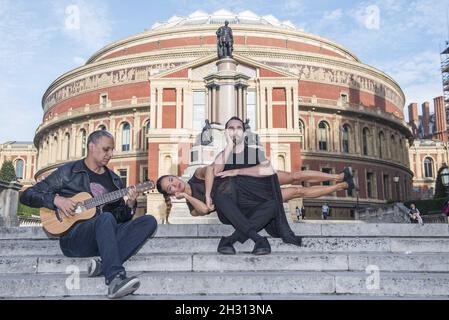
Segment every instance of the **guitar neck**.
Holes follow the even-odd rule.
[[[130,187],[122,189],[113,192],[107,193],[103,195],[89,199],[85,201],[84,202],[85,207],[88,209],[100,206],[109,203],[114,202],[118,200],[128,194]]]

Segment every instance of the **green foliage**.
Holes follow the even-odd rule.
[[[18,216],[30,217],[34,215],[39,215],[39,208],[32,208],[22,204],[19,201],[17,212]]]
[[[8,183],[12,181],[16,180],[15,169],[13,164],[12,161],[5,161],[2,166],[0,170],[0,181],[6,182]]]
[[[425,200],[413,200],[405,202],[406,203],[403,204],[409,208],[412,203],[414,203],[422,215],[430,214],[434,214],[441,213],[445,202],[448,200],[446,197],[442,198]]]

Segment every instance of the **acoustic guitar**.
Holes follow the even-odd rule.
[[[53,210],[46,208],[40,208],[40,217],[43,228],[50,234],[56,236],[64,235],[76,222],[88,220],[95,216],[97,207],[114,202],[127,195],[130,187],[122,189],[104,194],[97,197],[92,197],[89,193],[85,192],[79,193],[69,199],[76,203],[76,205],[73,216],[68,217],[61,211],[59,209]],[[146,181],[148,182],[141,183],[135,186],[138,193],[144,192],[155,188],[153,181]]]

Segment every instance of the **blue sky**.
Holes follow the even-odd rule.
[[[306,31],[335,41],[347,47],[364,62],[388,73],[400,84],[406,95],[407,103],[430,101],[433,108],[433,98],[442,94],[439,53],[449,36],[448,20],[449,0],[374,0],[370,1],[294,0],[279,1],[265,0],[200,0],[171,0],[157,1],[131,0],[127,1],[111,0],[0,0],[0,143],[11,140],[31,141],[42,117],[41,98],[49,84],[62,74],[81,65],[96,51],[106,44],[143,31],[158,21],[164,22],[174,15],[185,16],[197,10],[201,10],[210,13],[220,9],[227,9],[235,12],[250,10],[259,15],[272,14],[280,20],[288,20]],[[67,28],[67,19],[73,4],[80,10],[80,29]]]

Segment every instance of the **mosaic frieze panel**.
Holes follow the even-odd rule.
[[[383,97],[393,102],[398,106],[402,106],[404,102],[400,96],[394,90],[383,84],[366,77],[341,70],[337,70],[328,68],[297,64],[277,63],[266,63],[266,64],[286,71],[298,75],[301,80],[315,81],[320,82],[350,87],[350,88],[362,90],[370,92],[380,97]]]
[[[160,63],[141,67],[137,67],[118,70],[96,74],[70,83],[59,89],[48,96],[46,98],[44,102],[44,110],[47,110],[57,103],[68,98],[90,91],[120,84],[136,83],[139,82],[147,81],[149,77],[174,68],[179,66],[183,63]]]

